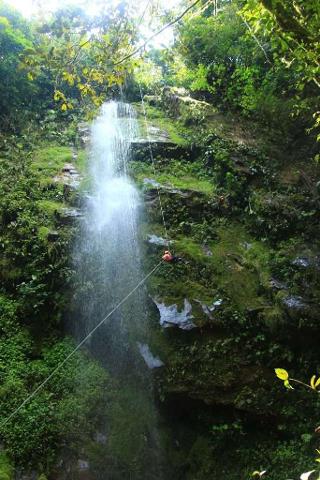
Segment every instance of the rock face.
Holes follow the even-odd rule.
[[[57,218],[60,223],[65,225],[68,224],[74,224],[75,222],[83,217],[83,213],[79,209],[75,208],[70,208],[66,207],[61,209],[56,213]]]
[[[194,317],[192,314],[192,306],[190,302],[186,299],[184,299],[184,307],[179,311],[177,304],[167,306],[164,302],[159,301],[155,300],[154,301],[159,311],[160,315],[160,325],[165,328],[172,327],[177,327],[183,330],[191,330],[197,327],[193,322]]]
[[[153,234],[149,234],[147,237],[147,241],[149,244],[159,246],[166,247],[169,245],[167,244],[171,244],[174,242],[171,240],[166,240],[166,239]]]
[[[75,167],[72,163],[66,163],[59,174],[52,179],[56,182],[62,183],[76,189],[79,185],[81,180],[81,177],[79,173]]]
[[[151,145],[154,158],[159,157],[170,159],[183,158],[191,160],[196,157],[199,152],[199,149],[195,147],[192,151],[184,146],[178,145],[162,136],[160,141],[155,140],[151,140]],[[131,143],[132,161],[140,161],[148,163],[151,163],[151,159],[148,139],[136,139]]]
[[[219,299],[215,301],[210,305],[207,305],[207,304],[199,300],[194,300],[197,302],[201,305],[202,309],[205,314],[210,320],[214,320],[214,312],[222,305],[223,301],[222,299]]]
[[[89,144],[90,140],[90,127],[88,123],[84,122],[80,122],[78,126],[78,130],[79,134],[80,142],[83,147],[85,147]]]
[[[193,192],[189,190],[184,190],[178,189],[169,185],[163,185],[159,183],[152,179],[146,178],[143,180],[144,185],[151,185],[157,188],[155,189],[148,188],[147,193],[150,196],[154,196],[158,195],[158,189],[167,194],[172,195],[177,195],[178,197],[185,198],[189,198],[193,196]]]
[[[161,99],[163,104],[170,112],[172,116],[177,117],[182,116],[185,114],[189,120],[190,123],[198,123],[202,116],[204,116],[206,112],[212,109],[211,105],[206,102],[197,100],[189,95],[188,91],[183,88],[169,87],[164,87],[162,91]]]

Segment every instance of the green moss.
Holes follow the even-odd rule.
[[[33,171],[35,175],[37,175],[42,185],[45,185],[52,182],[52,178],[61,171],[65,163],[69,163],[72,162],[72,152],[70,147],[59,146],[51,144],[47,146],[39,148],[35,153],[31,165],[31,171]]]
[[[233,224],[217,229],[218,241],[210,243],[210,247],[213,255],[210,258],[217,276],[217,281],[220,287],[224,289],[233,302],[240,310],[244,310],[248,308],[257,308],[262,306],[265,302],[258,292],[260,283],[260,275],[256,267],[260,267],[259,261],[255,259],[256,265],[251,264],[246,258],[246,252],[245,245],[253,241],[243,227],[237,224]]]
[[[183,190],[188,190],[201,193],[207,195],[213,195],[215,191],[215,186],[212,180],[201,175],[201,167],[193,163],[193,164],[177,161],[172,161],[169,168],[163,168],[163,166],[155,164],[155,170],[151,164],[136,162],[131,162],[130,167],[130,172],[140,187],[147,189],[155,187],[151,185],[144,185],[144,178],[152,179],[164,186],[164,187],[175,188]],[[199,176],[199,170],[200,172],[200,179]]]
[[[49,200],[39,200],[37,203],[38,208],[43,211],[46,215],[48,218],[53,219],[56,213],[60,211],[63,206],[63,204],[64,203],[55,201]]]
[[[48,227],[42,226],[38,229],[38,236],[40,240],[45,241],[47,238],[50,231],[50,229]]]
[[[214,188],[212,182],[206,180],[202,180],[195,178],[191,176],[182,175],[181,177],[174,176],[169,174],[160,174],[155,178],[159,183],[171,186],[179,189],[186,190],[191,190],[197,192],[203,193],[209,195],[214,193]]]
[[[145,102],[145,107],[147,119],[148,126],[153,126],[163,131],[167,132],[169,136],[169,140],[177,145],[184,146],[188,144],[188,130],[184,127],[178,122],[167,116],[166,116],[162,110],[155,107],[149,105]],[[138,113],[138,117],[140,128],[140,135],[146,138],[147,134],[144,115],[141,104],[135,104],[135,107]]]
[[[151,281],[154,292],[160,292],[167,302],[182,304],[184,298],[192,299],[197,298],[203,301],[212,303],[213,299],[219,293],[231,299],[232,303],[241,311],[248,309],[262,308],[267,306],[266,300],[263,296],[263,286],[267,285],[270,278],[269,266],[269,250],[259,242],[253,240],[242,225],[233,223],[226,226],[218,227],[216,231],[217,239],[208,243],[213,256],[208,256],[204,253],[202,245],[192,237],[179,235],[175,240],[174,247],[175,252],[184,259],[186,263],[179,267],[182,271],[181,274],[176,266],[172,272],[165,270],[163,278],[160,274]]]
[[[14,472],[13,473],[13,468],[7,456],[2,452],[0,452],[0,480],[12,480]]]
[[[210,257],[206,256],[203,251],[200,245],[193,240],[192,238],[188,237],[179,237],[175,245],[175,249],[179,252],[181,252],[183,255],[204,263],[208,263],[209,260],[210,262]]]

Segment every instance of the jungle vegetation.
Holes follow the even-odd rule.
[[[102,1],[100,13],[93,17],[83,8],[68,5],[48,15],[25,19],[17,10],[0,0],[0,271],[0,417],[5,420],[73,348],[73,341],[65,335],[64,320],[72,286],[72,269],[70,265],[70,248],[75,229],[64,225],[54,242],[48,239],[56,229],[56,218],[68,202],[61,186],[52,183],[52,178],[72,157],[71,144],[76,144],[78,123],[92,119],[105,100],[123,95],[133,102],[140,102],[140,87],[147,96],[161,98],[166,88],[173,88],[176,93],[204,102],[223,115],[233,115],[237,120],[271,136],[284,150],[297,144],[300,151],[308,151],[304,159],[311,173],[307,178],[313,205],[295,193],[293,209],[299,204],[292,228],[296,236],[305,235],[306,242],[316,236],[319,207],[318,148],[320,136],[320,4],[318,0],[200,0],[196,3],[185,0],[169,11],[155,1],[149,1],[139,13],[131,1],[120,1],[114,6]],[[82,352],[74,357],[67,369],[19,411],[15,418],[0,426],[1,442],[4,446],[0,458],[0,479],[11,480],[14,468],[36,469],[41,479],[51,475],[62,447],[68,445],[69,455],[76,457],[80,442],[91,437],[96,421],[93,407],[101,402],[106,388],[113,389],[108,373]],[[180,121],[176,140],[186,139],[185,128],[195,125],[201,126],[197,136],[187,139],[202,144],[206,163],[187,167],[178,162],[172,164],[173,175],[182,171],[190,177],[201,173],[198,190],[205,194],[211,189],[212,177],[206,172],[211,158],[217,151],[220,162],[212,168],[218,194],[233,198],[235,216],[244,211],[243,197],[246,187],[232,170],[227,144],[220,140],[215,144],[205,127],[206,117],[195,105],[193,115]],[[277,254],[266,262],[279,262],[275,268],[283,268],[283,216],[267,211],[267,204],[257,193],[252,206],[261,216],[255,220],[246,209],[251,231],[259,231],[259,239],[280,246]],[[147,39],[170,23],[174,33],[174,44],[158,47]],[[298,377],[309,374],[308,365],[316,366],[316,348],[310,340],[310,348],[299,364]],[[275,457],[279,464],[283,458],[292,464],[296,458],[296,446],[290,437]],[[311,437],[305,436],[302,455],[297,460],[297,469],[302,472],[307,458],[313,451]],[[304,413],[300,413],[296,425],[284,425],[295,437],[310,434],[303,431]],[[181,238],[181,247],[197,255],[196,245]],[[179,218],[176,223],[188,233],[187,219]],[[75,378],[79,371],[87,388],[82,390]],[[311,281],[315,299],[319,293],[317,279]],[[285,405],[289,413],[295,402],[291,391],[292,399]],[[204,469],[194,479],[210,478]],[[141,23],[147,25],[149,33],[141,33]],[[317,411],[314,405],[308,411],[309,417]],[[233,435],[227,427],[221,435]],[[249,259],[250,269],[254,268],[254,259]],[[233,311],[230,322],[238,321]],[[151,105],[149,113],[158,116]],[[265,169],[262,175],[268,176],[271,170]],[[294,229],[301,219],[301,230]],[[273,183],[265,188],[272,193]],[[257,257],[265,255],[258,249]],[[316,322],[312,327],[319,332]]]

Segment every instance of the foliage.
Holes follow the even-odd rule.
[[[31,79],[49,78],[53,85],[54,91],[53,97],[62,112],[75,109],[79,102],[92,109],[101,106],[112,86],[121,86],[124,81],[125,72],[129,73],[131,68],[129,62],[122,62],[118,59],[123,57],[130,48],[135,38],[135,28],[127,2],[120,2],[116,6],[102,7],[100,12],[94,17],[89,16],[79,7],[68,6],[54,13],[49,20],[37,26],[37,32],[40,40],[24,53],[21,64],[23,69]]]
[[[26,76],[19,68],[20,56],[25,50],[31,46],[34,40],[30,27],[20,14],[1,0],[0,5],[0,54],[1,58],[0,71],[0,124],[2,129],[17,128],[17,124],[21,126],[28,112],[31,100],[36,101],[37,92],[37,88]]]
[[[314,107],[319,104],[320,72],[319,55],[320,49],[319,34],[320,16],[319,3],[314,0],[299,0],[294,3],[290,1],[276,2],[268,0],[248,0],[243,8],[242,13],[251,25],[256,35],[261,35],[262,39],[269,36],[275,64],[279,69],[282,63],[294,81],[297,98],[294,105],[296,115],[305,110],[314,113]],[[316,110],[315,117],[319,114]]]
[[[1,194],[0,211],[1,215],[0,244],[2,253],[1,262],[0,327],[1,332],[0,347],[0,406],[2,422],[35,389],[75,347],[70,339],[61,340],[59,332],[59,325],[68,295],[67,287],[71,273],[69,265],[69,242],[72,235],[72,228],[65,229],[58,224],[54,212],[63,206],[66,199],[60,184],[52,180],[72,157],[70,147],[60,147],[55,144],[43,144],[33,151],[35,139],[29,134],[28,138],[6,137],[1,146]],[[106,379],[105,372],[84,354],[79,352],[53,377],[51,382],[31,400],[5,425],[1,424],[1,433],[6,451],[15,464],[27,468],[37,468],[48,473],[56,462],[61,446],[67,444],[71,456],[79,449],[79,444],[91,436],[95,425],[94,411],[101,401]],[[58,236],[51,242],[48,236],[55,229]]]
[[[317,33],[319,29],[319,14],[315,1],[301,2],[293,8],[288,0],[281,8],[282,3],[254,0],[245,2],[222,2],[217,15],[212,15],[209,7],[200,13],[190,15],[185,22],[177,27],[177,41],[173,50],[152,56],[162,69],[164,78],[168,83],[186,87],[212,101],[219,107],[241,111],[245,116],[254,117],[265,124],[274,125],[287,132],[294,124],[291,116],[296,115],[299,120],[296,125],[312,126],[312,115],[319,104],[319,96],[316,85],[319,74]],[[289,16],[292,21],[291,27],[300,25],[302,31],[304,27],[308,32],[309,43],[304,45],[302,39],[298,40],[289,28],[290,23]],[[262,6],[267,4],[272,13]]]

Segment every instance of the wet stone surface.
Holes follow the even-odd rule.
[[[80,459],[78,461],[78,467],[79,471],[85,471],[89,470],[90,466],[88,461]]]
[[[288,288],[286,284],[285,283],[278,280],[274,278],[272,278],[269,283],[270,287],[274,290],[286,290]]]
[[[289,309],[298,310],[302,310],[308,307],[307,302],[306,304],[304,300],[302,297],[298,296],[289,296],[283,299],[283,301],[284,305]]]
[[[78,209],[74,208],[63,208],[57,213],[57,217],[61,224],[71,224],[75,222],[77,220],[82,218],[83,217],[83,213]]]
[[[205,314],[210,320],[214,320],[214,316],[213,313],[222,305],[223,301],[222,299],[219,299],[215,301],[210,305],[209,305],[204,302],[203,302],[200,300],[195,299],[195,301],[201,305],[202,309]]]
[[[75,167],[72,163],[66,163],[59,174],[55,176],[53,180],[58,183],[62,183],[64,185],[76,190],[79,186],[81,181],[81,177],[79,173]]]
[[[313,257],[311,256],[298,256],[292,261],[292,265],[301,269],[315,268],[315,269],[319,270],[320,268],[320,257],[318,256]]]
[[[100,432],[97,432],[95,436],[95,439],[96,443],[104,445],[107,443],[107,436],[104,434]]]
[[[138,342],[137,344],[140,353],[149,369],[159,368],[160,367],[164,366],[164,364],[159,357],[153,355],[148,345],[146,344],[142,344]]]
[[[147,235],[147,242],[153,245],[159,246],[163,246],[164,247],[169,245],[167,244],[171,244],[174,242],[171,240],[167,240],[154,234],[151,234]]]
[[[204,244],[202,246],[202,250],[205,255],[209,257],[213,256],[213,254],[208,245]]]
[[[159,311],[160,315],[160,325],[165,328],[172,327],[177,327],[183,330],[190,330],[198,327],[193,323],[194,316],[192,314],[192,306],[190,302],[186,299],[184,299],[184,305],[180,312],[178,306],[175,304],[166,306],[163,302],[155,300],[154,301]]]

